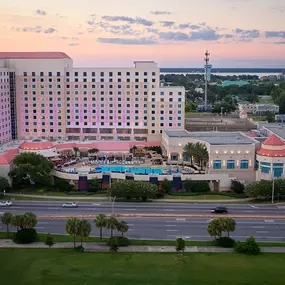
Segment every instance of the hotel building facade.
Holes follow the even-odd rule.
[[[0,144],[15,139],[24,140],[41,138],[46,139],[95,140],[150,141],[160,141],[162,132],[167,129],[184,130],[184,115],[185,93],[184,87],[164,87],[160,85],[160,71],[156,63],[151,61],[136,61],[133,68],[74,68],[72,59],[64,53],[56,52],[12,53],[0,53],[0,91],[1,105]]]

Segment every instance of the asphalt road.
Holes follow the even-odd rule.
[[[114,203],[114,208],[111,202],[77,202],[77,208],[62,208],[63,202],[53,201],[13,201],[13,205],[9,208],[5,207],[0,207],[0,213],[8,210],[15,214],[20,214],[29,211],[41,216],[58,215],[84,215],[104,213],[105,214],[153,214],[167,214],[176,215],[187,214],[200,214],[204,215],[209,214],[211,209],[220,205],[216,204],[200,204],[166,203]],[[261,205],[239,204],[231,204],[227,205],[223,204],[222,206],[226,206],[229,210],[229,214],[244,215],[276,216],[276,215],[285,217],[285,205]]]

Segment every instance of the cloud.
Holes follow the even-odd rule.
[[[164,27],[172,27],[175,23],[176,22],[170,21],[160,21],[160,24]]]
[[[57,29],[51,28],[47,28],[49,29],[45,29],[44,32],[46,34],[51,34],[57,31],[55,30]]]
[[[274,44],[279,45],[285,45],[285,41],[283,42],[274,42]]]
[[[59,37],[59,39],[66,40],[78,40],[78,38],[76,37],[71,37],[61,36],[63,37]]]
[[[189,35],[185,34],[187,33],[177,32],[161,32],[160,34],[159,32],[159,37],[161,40],[165,40],[180,41],[184,41],[189,40]]]
[[[47,14],[47,12],[43,10],[39,9],[37,9],[36,12],[36,14],[42,16],[46,16]]]
[[[72,46],[78,46],[80,44],[78,43],[70,43],[67,45]]]
[[[22,28],[22,31],[25,32],[31,32],[40,33],[42,32],[42,28],[41,26],[38,26],[34,27],[26,27]]]
[[[137,24],[147,26],[152,26],[154,24],[153,22],[146,19],[145,19],[138,17],[134,18],[123,16],[102,16],[102,19],[106,21],[113,22],[121,21],[128,22],[130,24]]]
[[[266,31],[265,33],[265,37],[268,38],[284,38],[285,40],[285,31]]]
[[[260,36],[260,32],[257,30],[256,29],[252,30],[245,30],[238,28],[237,28],[233,31],[238,34],[238,35],[241,40],[250,39],[259,38]]]
[[[169,15],[173,13],[166,11],[165,11],[151,11],[150,13],[154,15]]]
[[[184,24],[180,24],[178,27],[181,29],[191,29],[196,30],[202,28],[198,25]]]
[[[155,40],[144,38],[130,39],[132,38],[97,38],[97,42],[102,43],[116,44],[127,45],[152,45],[157,43]]]
[[[146,28],[146,30],[148,33],[157,34],[159,33],[159,30],[158,29],[150,28]]]

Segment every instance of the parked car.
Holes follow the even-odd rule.
[[[228,209],[225,207],[218,207],[211,209],[212,214],[213,213],[217,213],[226,214],[228,213]]]
[[[8,200],[6,201],[0,201],[0,206],[11,206],[12,204],[12,202]]]
[[[63,204],[62,207],[65,208],[65,207],[68,208],[76,208],[77,207],[76,203],[72,202],[67,202]]]

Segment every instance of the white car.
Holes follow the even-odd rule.
[[[72,202],[67,202],[63,204],[62,207],[65,208],[65,207],[68,208],[76,208],[77,207],[76,203]]]
[[[8,201],[0,201],[0,206],[11,206],[12,204],[12,202],[7,200]]]

